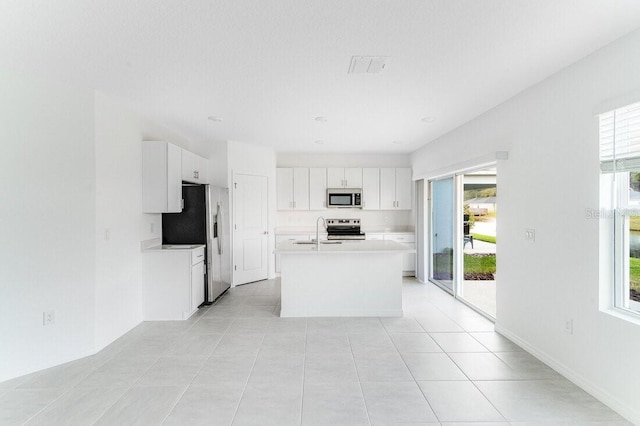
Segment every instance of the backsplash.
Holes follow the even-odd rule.
[[[322,215],[325,219],[334,218],[360,218],[362,221],[362,226],[364,230],[371,227],[379,228],[388,227],[393,227],[414,226],[414,220],[413,211],[406,210],[400,211],[372,211],[356,209],[329,209],[320,211],[278,211],[276,217],[276,227],[315,227],[317,218]]]

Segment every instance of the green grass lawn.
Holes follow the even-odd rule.
[[[496,273],[496,258],[495,254],[483,255],[472,255],[464,254],[464,273]],[[435,272],[436,274],[445,276],[450,274],[452,270],[452,257],[448,254],[441,254],[436,257],[435,268]],[[639,278],[640,276],[640,262],[639,264]]]
[[[629,217],[630,223],[630,230],[633,231],[640,231],[640,216],[631,216]]]
[[[479,234],[472,233],[471,235],[473,236],[474,240],[476,240],[491,243],[496,244],[496,237],[487,235]]]
[[[468,255],[464,254],[464,273],[496,273],[496,259],[495,255],[478,256]]]
[[[631,289],[638,291],[640,291],[640,258],[630,258],[630,272],[629,276],[630,284]]]

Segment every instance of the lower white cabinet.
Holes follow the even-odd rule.
[[[183,320],[188,318],[197,310],[199,305],[204,302],[205,269],[204,262],[204,246],[192,249],[163,249],[159,247],[146,250],[143,254],[143,320]]]
[[[205,294],[204,288],[205,280],[204,281],[205,273],[204,262],[203,261],[191,266],[191,310],[193,311],[197,310],[199,305],[203,303]]]
[[[410,232],[398,232],[394,233],[366,233],[366,240],[388,240],[398,242],[406,245],[413,249],[416,249],[415,238],[415,234]],[[414,276],[416,267],[416,254],[414,253],[403,254],[403,275],[408,276]]]

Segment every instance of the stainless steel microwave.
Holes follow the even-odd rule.
[[[332,208],[362,208],[362,189],[356,188],[329,188],[327,191],[327,207]]]

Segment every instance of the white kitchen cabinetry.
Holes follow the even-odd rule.
[[[143,149],[142,162],[142,201],[144,213],[178,213],[182,211],[182,149],[172,144],[162,141],[145,141],[141,144]]]
[[[385,241],[386,240],[394,241],[399,243],[403,243],[413,249],[417,248],[416,247],[415,240],[415,233],[385,233],[383,237]],[[408,253],[403,255],[403,275],[415,275],[416,261],[416,253]]]
[[[363,181],[362,168],[327,168],[327,184],[328,188],[362,188]]]
[[[193,249],[163,249],[159,247],[146,250],[143,255],[143,319],[147,321],[152,320],[183,320],[188,318],[197,310],[199,305],[204,302],[205,269],[204,264],[204,245]]]
[[[182,149],[182,180],[187,182],[203,184],[207,182],[207,162],[208,160],[189,151]]]
[[[309,168],[278,168],[276,177],[277,193],[277,210],[309,210]]]
[[[365,210],[380,210],[380,168],[362,168],[362,208]]]
[[[326,191],[328,187],[327,184],[327,168],[309,168],[309,210],[322,210],[326,209]]]
[[[380,209],[387,210],[410,210],[412,207],[412,199],[411,195],[412,191],[411,168],[380,168]]]
[[[384,240],[384,234],[382,233],[366,233],[365,239],[368,240]]]
[[[197,310],[199,305],[203,303],[205,294],[204,288],[204,284],[205,270],[204,263],[205,262],[201,261],[196,264],[191,266],[191,307],[192,311]]]

